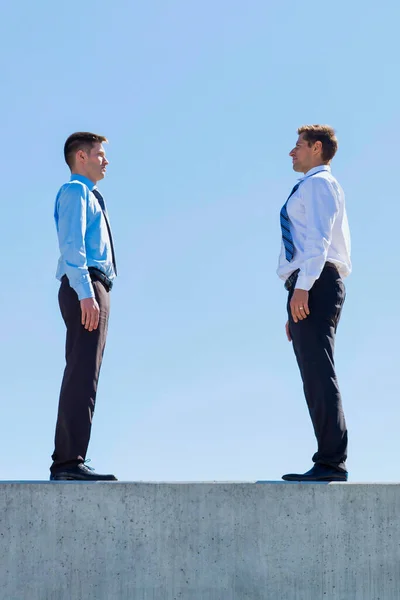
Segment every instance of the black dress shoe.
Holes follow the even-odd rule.
[[[307,472],[303,474],[289,474],[282,476],[282,479],[286,481],[328,481],[347,481],[348,477],[348,472],[339,470],[333,467],[317,463]]]
[[[85,481],[117,481],[117,478],[113,474],[102,475],[95,472],[94,470],[83,463],[70,467],[61,467],[58,469],[51,472],[50,479],[52,481],[68,480]]]

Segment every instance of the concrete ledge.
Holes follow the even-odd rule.
[[[374,484],[197,483],[178,484],[168,483],[0,483],[0,600],[330,600],[400,600],[400,484]]]

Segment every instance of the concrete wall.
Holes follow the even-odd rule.
[[[267,600],[400,600],[400,485],[247,483],[231,484],[156,484],[119,482],[98,484],[70,483],[0,483],[0,600]]]

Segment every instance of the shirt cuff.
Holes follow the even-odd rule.
[[[300,273],[298,277],[296,282],[295,289],[302,289],[308,291],[311,289],[317,279],[317,277],[307,276],[303,275]]]
[[[73,285],[72,287],[76,292],[78,296],[78,299],[81,300],[88,298],[94,298],[95,296],[92,284],[90,280],[86,282],[81,282]]]

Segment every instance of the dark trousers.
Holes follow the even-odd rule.
[[[77,464],[85,460],[90,437],[92,421],[96,399],[97,387],[107,334],[110,304],[109,293],[100,281],[92,281],[95,295],[100,308],[100,318],[98,328],[90,333],[81,323],[81,311],[80,304],[77,294],[69,284],[68,279],[64,275],[59,291],[59,306],[67,329],[66,340],[66,365],[61,387],[55,437],[55,449],[52,456],[53,460],[51,470],[55,470],[63,465],[72,465]]]
[[[295,353],[303,382],[305,396],[319,447],[313,457],[314,462],[332,466],[346,471],[347,446],[348,436],[334,362],[334,352],[335,336],[345,297],[345,287],[335,267],[325,265],[320,277],[315,283],[309,293],[309,304],[310,314],[305,320],[294,323],[290,310],[290,301],[295,288],[290,289],[288,302],[289,328]]]

